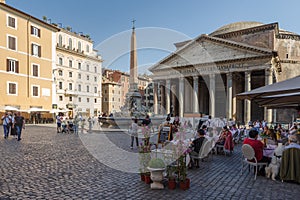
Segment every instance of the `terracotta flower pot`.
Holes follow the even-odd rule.
[[[190,185],[190,179],[187,178],[186,180],[182,181],[180,181],[180,189],[185,190],[189,189]]]
[[[174,190],[176,187],[176,180],[174,179],[169,179],[168,184],[168,188],[172,190]]]
[[[149,174],[146,174],[145,177],[145,182],[146,184],[150,184],[151,183],[151,179]]]
[[[141,181],[145,181],[145,174],[140,174],[141,180]]]

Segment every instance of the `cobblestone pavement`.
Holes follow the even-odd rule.
[[[23,134],[22,140],[18,142],[17,140],[11,137],[6,140],[2,137],[3,133],[2,126],[0,132],[1,136],[0,143],[0,199],[116,199],[120,200],[125,199],[132,199],[136,200],[141,199],[191,199],[294,199],[300,196],[300,189],[299,184],[287,183],[283,183],[280,181],[273,181],[264,177],[258,177],[256,181],[253,180],[254,176],[248,173],[240,175],[241,160],[240,146],[237,146],[233,155],[227,157],[220,155],[213,156],[213,158],[201,163],[200,169],[192,169],[188,171],[188,176],[191,180],[191,188],[184,192],[177,187],[174,191],[166,188],[163,190],[151,190],[150,186],[141,181],[138,174],[124,172],[109,167],[98,160],[87,149],[83,140],[91,137],[104,136],[121,149],[127,152],[131,152],[137,153],[136,149],[129,149],[130,137],[122,132],[113,132],[95,131],[89,134],[85,133],[77,135],[73,134],[57,134],[56,129],[52,126],[42,126],[28,125]],[[103,148],[110,152],[109,144]]]

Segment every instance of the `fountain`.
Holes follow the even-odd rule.
[[[139,120],[139,124],[149,113],[149,109],[142,105],[142,98],[140,93],[138,89],[138,76],[137,63],[136,40],[135,28],[134,24],[135,20],[132,20],[133,23],[131,39],[130,64],[130,75],[129,82],[130,86],[129,91],[126,95],[125,105],[121,107],[121,111],[114,113],[114,118],[106,118],[106,122],[111,126],[116,127],[128,129],[129,125],[130,125],[133,118],[137,118]],[[158,126],[164,119],[161,117],[151,118],[153,126]]]

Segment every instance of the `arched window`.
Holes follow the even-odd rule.
[[[69,49],[73,50],[72,49],[72,40],[73,39],[69,38]]]
[[[58,42],[59,47],[62,47],[62,35],[59,35],[59,44]]]
[[[78,52],[81,52],[81,43],[82,42],[78,41]]]

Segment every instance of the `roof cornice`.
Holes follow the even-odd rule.
[[[241,35],[243,35],[253,33],[269,30],[275,30],[275,35],[278,35],[279,33],[279,27],[278,22],[274,22],[276,23],[267,24],[259,26],[257,26],[249,28],[239,30],[226,33],[215,35],[214,36],[214,37],[225,38],[223,39],[234,37]]]

